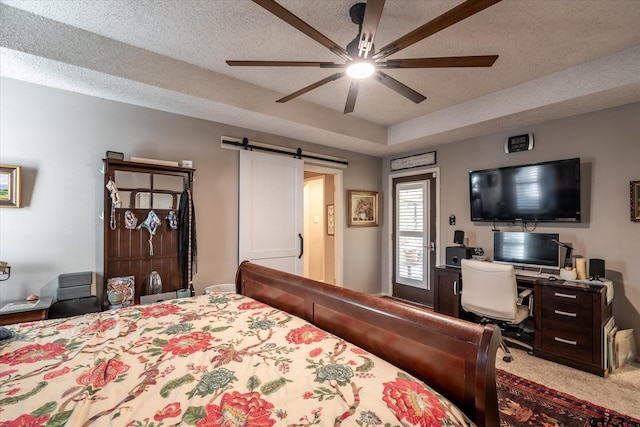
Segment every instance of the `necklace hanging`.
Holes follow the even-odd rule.
[[[124,215],[125,227],[127,229],[128,229],[132,230],[136,228],[138,220],[134,213],[130,210],[126,210]]]
[[[117,187],[113,180],[109,179],[105,187],[110,191],[111,204],[110,217],[110,230],[116,230],[116,218],[115,213],[116,205],[120,203],[120,199]]]
[[[155,235],[156,231],[160,224],[160,220],[156,213],[152,210],[150,210],[146,218],[141,224],[136,227],[136,229],[145,228],[148,230],[150,236],[148,241],[150,249],[149,254],[151,256],[153,256],[153,236]]]
[[[116,226],[115,209],[115,204],[112,203],[111,205],[110,216],[110,229],[112,230],[116,230]]]
[[[165,218],[167,220],[169,228],[172,230],[176,230],[178,227],[178,220],[175,211],[171,210],[167,215]]]

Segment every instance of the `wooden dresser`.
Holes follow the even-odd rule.
[[[603,336],[603,327],[612,314],[612,306],[606,304],[606,287],[581,283],[538,280],[534,286],[534,301],[535,335],[534,355],[601,376],[608,374],[604,364],[604,348],[606,343]]]
[[[526,276],[517,276],[519,286],[533,288],[534,296],[534,310],[535,328],[534,355],[604,377],[609,371],[605,368],[604,355],[605,342],[603,335],[604,324],[612,317],[612,304],[607,305],[606,286],[587,283],[565,282],[561,280],[534,279]],[[434,311],[455,317],[460,317],[460,292],[464,290],[460,268],[444,267],[434,267]]]

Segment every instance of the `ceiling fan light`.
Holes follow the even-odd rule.
[[[374,74],[375,69],[375,65],[370,61],[366,60],[353,60],[347,67],[346,72],[348,76],[354,79],[363,79],[369,77]]]

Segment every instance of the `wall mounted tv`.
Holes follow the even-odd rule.
[[[473,171],[469,173],[471,220],[475,222],[512,222],[516,221],[529,222],[581,222],[580,199],[580,158],[568,159],[531,164]]]

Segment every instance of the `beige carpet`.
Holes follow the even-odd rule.
[[[496,360],[496,368],[503,370],[554,389],[612,410],[640,419],[640,364],[636,363],[617,370],[606,378],[601,377],[543,359],[534,357],[521,350],[510,348],[514,358],[509,364],[502,360],[503,352],[499,348]]]

